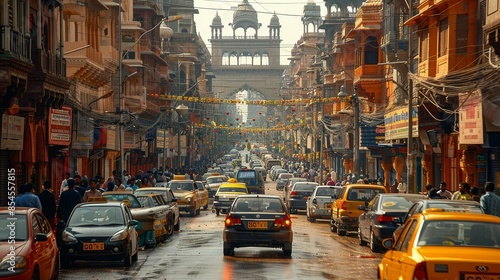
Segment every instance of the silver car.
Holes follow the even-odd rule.
[[[306,206],[307,218],[310,222],[314,222],[317,219],[330,219],[331,215],[331,206],[333,201],[337,198],[342,186],[317,186],[314,191],[312,195],[307,199]]]

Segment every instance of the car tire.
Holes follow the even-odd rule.
[[[340,236],[345,236],[346,234],[346,230],[344,229],[339,228],[341,227],[337,227],[337,234]]]
[[[33,270],[33,271],[32,275],[31,280],[40,280],[40,277],[39,268],[40,267],[36,266],[35,267]]]
[[[335,223],[335,219],[334,221],[333,217],[331,217],[330,224],[330,228],[331,232],[335,233],[337,230],[336,224]]]
[[[138,249],[136,252],[132,257],[132,262],[137,262],[138,260]]]
[[[174,223],[172,218],[168,218],[167,220],[167,224],[165,226],[166,231],[165,238],[166,239],[168,237],[173,235],[174,231],[174,227],[173,223]]]
[[[283,252],[285,257],[290,257],[292,254],[292,243],[285,243],[285,245],[283,247]]]
[[[224,256],[230,256],[234,255],[234,250],[231,244],[229,243],[224,243],[223,246],[223,252]]]
[[[369,243],[371,251],[374,252],[379,252],[380,248],[379,247],[376,243],[374,234],[372,230],[370,232],[370,243]]]
[[[361,230],[359,224],[358,226],[358,235],[359,245],[362,246],[366,246],[367,244],[367,242],[363,240]]]
[[[196,216],[199,216],[201,213],[201,208],[198,208],[196,211]]]
[[[67,268],[71,267],[72,263],[71,257],[70,259],[68,256],[65,256],[61,254],[60,255],[60,264],[62,268]]]
[[[177,224],[174,225],[174,231],[179,231],[180,229],[180,220],[178,220]],[[175,216],[174,219],[175,221]]]
[[[194,217],[196,213],[195,209],[193,208],[192,207],[189,211],[190,215],[190,217]]]
[[[315,222],[316,220],[317,219],[313,217],[310,215],[310,211],[308,208],[307,213],[307,220],[311,222]]]
[[[132,261],[131,250],[129,246],[128,251],[128,252],[123,261],[125,267],[130,267],[132,265]]]

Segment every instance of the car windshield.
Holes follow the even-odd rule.
[[[208,178],[207,181],[208,184],[219,183],[221,183],[225,181],[221,178]]]
[[[0,241],[9,241],[7,240],[23,241],[27,239],[28,233],[26,215],[21,215],[17,214],[13,216],[6,214],[0,214]]]
[[[155,206],[151,204],[149,198],[146,196],[137,196],[137,198],[140,202],[143,208],[149,208]]]
[[[409,209],[413,204],[421,199],[421,197],[398,196],[383,196],[380,206],[380,209],[385,210],[409,210]]]
[[[384,191],[382,190],[377,189],[358,188],[354,188],[350,189],[346,200],[369,201],[379,193],[384,193]]]
[[[234,192],[247,193],[247,190],[242,188],[232,187],[221,187],[220,189],[219,187],[219,192]]]
[[[72,214],[70,219],[68,223],[68,227],[91,226],[107,226],[124,225],[124,220],[123,213],[121,207],[117,206],[99,206],[95,206],[83,207],[77,207]]]
[[[191,182],[171,182],[170,186],[171,190],[175,191],[177,190],[192,191],[193,189],[193,183]]]
[[[329,188],[318,188],[316,194],[316,196],[333,196],[338,194],[339,189],[337,188],[331,188],[327,187]]]
[[[238,198],[233,206],[233,212],[270,212],[283,213],[284,211],[283,207],[281,203],[278,198],[273,198],[251,197],[246,197],[242,198]]]
[[[417,246],[458,246],[487,247],[500,249],[500,224],[496,223],[477,222],[475,221],[443,220],[433,221],[426,221],[422,226],[418,240]]]
[[[132,194],[115,194],[112,192],[106,192],[102,195],[109,201],[116,201],[123,202],[130,208],[141,208],[142,206],[135,196]]]

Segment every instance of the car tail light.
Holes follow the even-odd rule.
[[[276,218],[273,225],[286,228],[290,228],[292,223],[290,216],[287,213],[284,217]]]
[[[290,194],[290,196],[297,196],[298,192],[296,191],[291,191]]]
[[[227,214],[225,221],[225,227],[227,228],[235,226],[237,226],[241,225],[241,219],[238,217],[231,217],[231,213]]]
[[[413,277],[414,280],[426,280],[428,279],[427,277],[426,264],[425,262],[421,262],[416,264],[414,272]]]
[[[390,216],[382,215],[378,217],[378,222],[393,222],[393,218],[395,217]]]
[[[219,196],[214,196],[214,201],[219,201]]]
[[[347,210],[347,202],[346,201],[342,201],[340,207],[342,210]]]

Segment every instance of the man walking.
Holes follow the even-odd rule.
[[[480,199],[480,203],[482,207],[486,214],[488,214],[500,217],[500,196],[496,195],[494,191],[495,191],[495,186],[493,182],[486,182],[485,187],[486,194],[482,195]]]
[[[66,222],[75,206],[81,202],[82,198],[79,193],[75,189],[75,179],[68,179],[67,181],[68,185],[68,189],[61,194],[59,201],[59,205],[57,213],[59,220],[63,220]]]
[[[42,211],[42,205],[38,196],[34,194],[34,185],[31,183],[27,183],[21,186],[24,192],[23,194],[18,196],[14,199],[15,205],[17,207],[24,207],[37,208]]]
[[[437,193],[441,198],[442,199],[451,199],[452,195],[452,193],[451,192],[447,190],[447,186],[446,182],[441,182],[440,185],[440,189]]]
[[[83,201],[86,202],[92,197],[101,197],[102,195],[100,191],[98,190],[97,189],[97,179],[94,179],[94,178],[90,180],[90,189],[85,192],[83,197]]]
[[[55,223],[56,205],[55,196],[52,192],[51,187],[52,189],[51,182],[52,181],[45,181],[43,184],[44,189],[42,191],[38,196],[42,206],[42,211],[45,216],[49,222],[53,229],[55,229]]]

